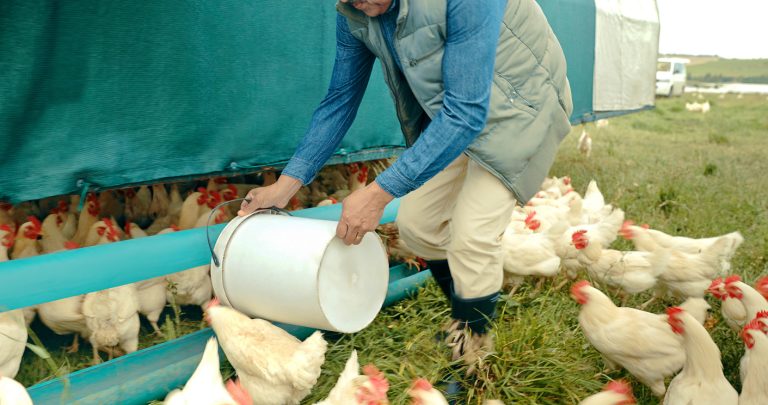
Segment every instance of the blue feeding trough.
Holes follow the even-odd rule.
[[[0,264],[0,308],[7,310],[20,308],[71,296],[105,289],[183,270],[208,263],[210,259],[205,238],[205,230],[200,228],[191,230],[12,261]],[[207,339],[213,334],[209,328],[170,341],[150,347],[77,372],[30,387],[28,391],[35,404],[102,404],[106,403],[141,404],[164,397],[169,391],[184,384],[191,375],[200,359]],[[430,276],[430,272],[416,272],[401,265],[390,268],[390,279],[384,306],[390,305],[417,291]],[[341,210],[341,204],[293,212],[295,216],[318,219],[338,220]],[[275,323],[301,340],[310,335],[315,329]],[[396,215],[400,200],[395,200],[386,207],[381,223],[392,222]],[[29,283],[37,278],[50,280],[51,289],[40,291]],[[218,235],[224,224],[210,228],[212,238]],[[76,273],[65,269],[77,269]],[[102,263],[111,263],[108,268]]]

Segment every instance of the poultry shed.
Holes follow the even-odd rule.
[[[289,160],[329,82],[335,49],[335,10],[332,2],[287,2],[275,0],[235,3],[169,1],[161,2],[29,2],[10,0],[0,6],[0,145],[3,151],[0,200],[13,204],[71,193],[85,199],[86,193],[154,183],[279,169]],[[0,263],[0,311],[6,311],[153,278],[210,262],[203,228]],[[641,91],[625,95],[632,101],[615,104],[613,110],[597,105],[601,65],[615,63],[642,65],[654,72],[659,31],[655,0],[641,2],[642,19],[622,15],[626,11],[600,0],[538,0],[565,49],[574,103],[573,124],[650,107],[654,99]],[[27,388],[35,403],[144,403],[157,398],[186,381],[201,356],[204,342],[213,333],[207,329]],[[395,157],[405,146],[394,109],[379,69],[374,69],[365,97],[347,137],[341,143],[329,164]],[[615,47],[600,45],[607,40],[606,26],[631,22],[637,27],[632,32],[644,41],[646,52],[622,55]],[[385,306],[408,295],[425,282],[429,272],[416,273],[401,266],[393,266]],[[340,216],[340,205],[295,211],[297,216],[333,220]],[[642,88],[643,75],[623,76],[611,81]],[[299,338],[309,336],[311,329],[281,325]],[[398,204],[395,200],[388,208],[381,222],[393,222]],[[211,226],[211,237],[216,237],[224,225]]]

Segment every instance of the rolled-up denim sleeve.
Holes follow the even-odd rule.
[[[448,0],[445,49],[442,64],[442,73],[445,93],[442,107],[411,148],[405,151],[395,163],[377,177],[376,181],[385,191],[398,198],[419,187],[443,169],[466,150],[486,125],[497,43],[501,26],[501,21],[506,0],[494,0],[482,6],[478,5],[476,0]]]
[[[304,184],[311,182],[339,145],[354,121],[370,77],[375,57],[365,45],[351,34],[345,17],[338,15],[336,26],[336,56],[328,92],[313,114],[309,127],[293,156],[281,173],[297,178]]]

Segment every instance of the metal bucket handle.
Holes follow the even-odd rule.
[[[251,199],[246,197],[247,198],[237,198],[223,202],[217,205],[212,209],[206,222],[206,239],[208,244],[212,259],[217,267],[220,266],[220,261],[215,253],[210,239],[209,232],[210,222],[213,215],[221,206],[238,201],[245,201],[250,204]],[[272,215],[284,215],[293,216],[290,212],[280,208],[272,206],[274,207],[256,210],[250,215],[264,213]]]

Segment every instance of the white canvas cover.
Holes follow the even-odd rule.
[[[595,65],[594,69],[593,106],[594,111],[613,111],[637,109],[654,104],[656,63],[658,55],[659,31],[659,21],[656,0],[595,0],[596,12]]]

